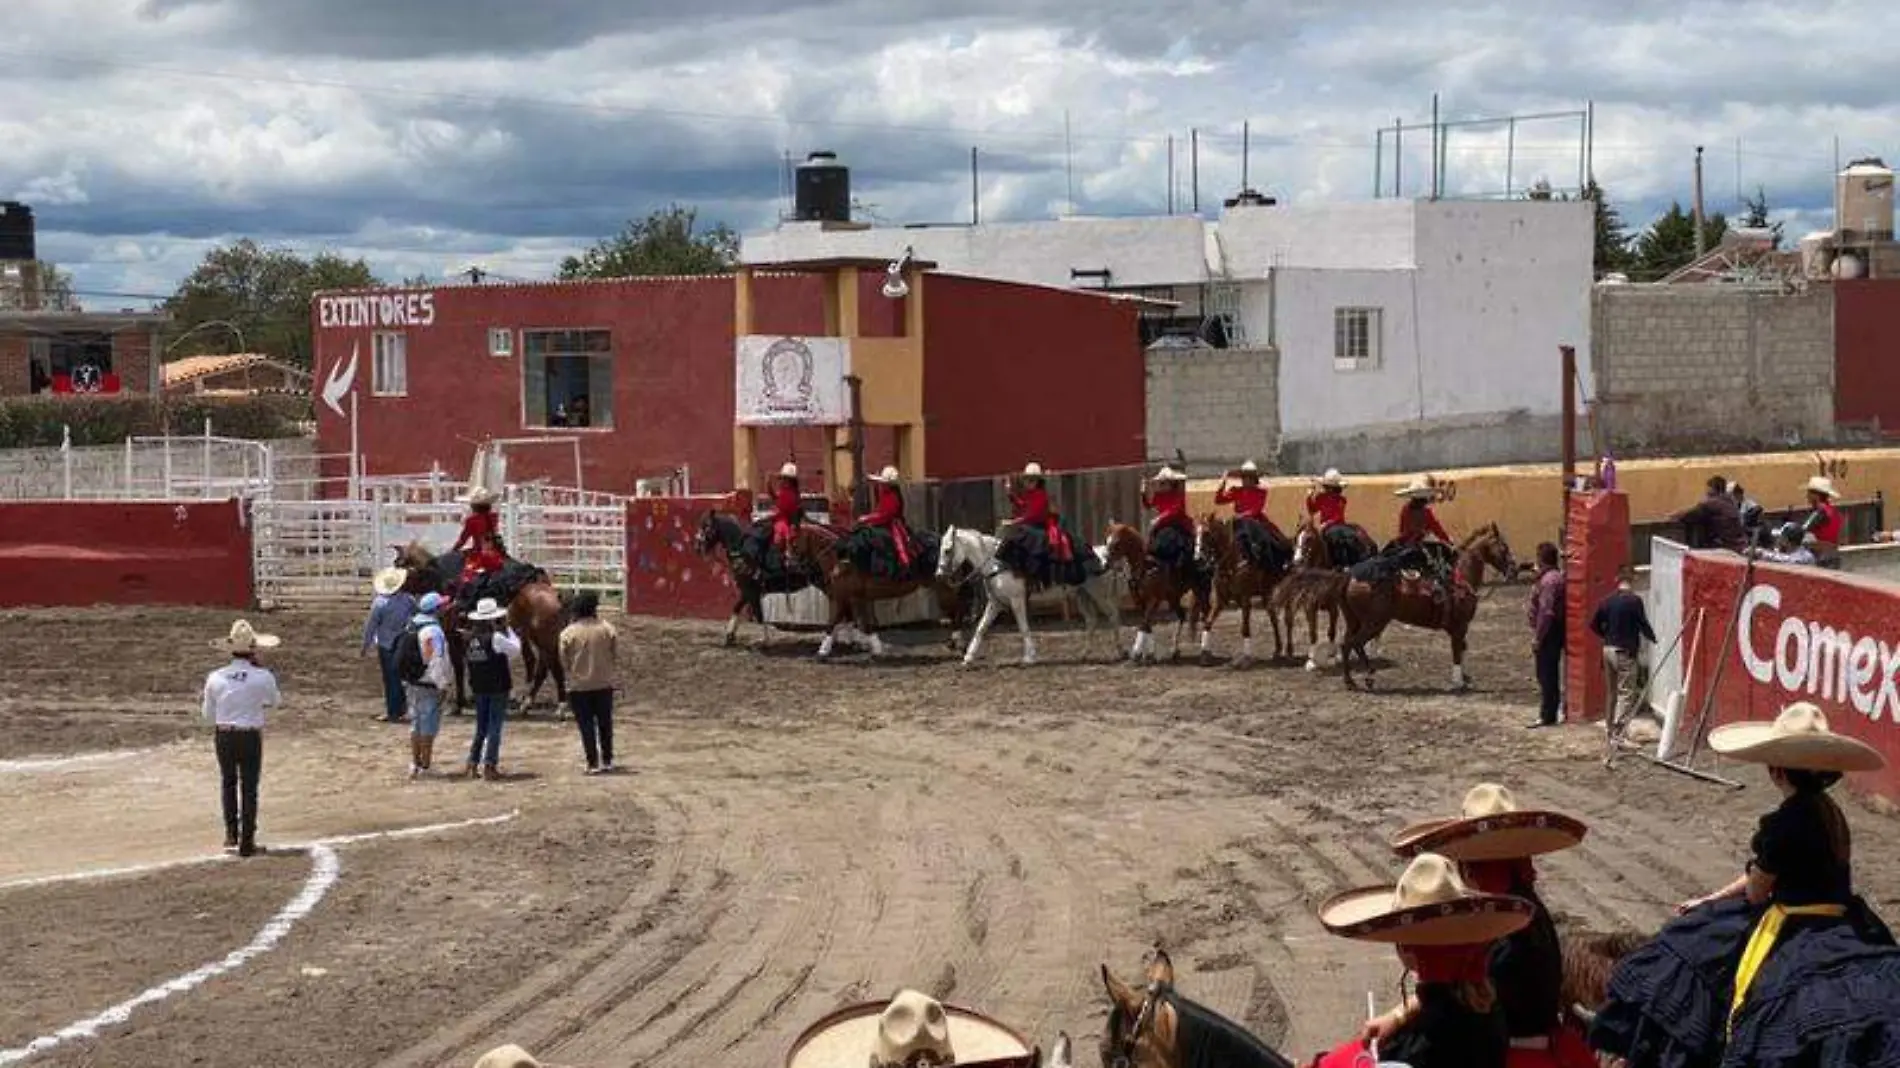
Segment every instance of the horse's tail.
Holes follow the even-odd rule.
[[[1346,573],[1307,567],[1290,572],[1277,586],[1269,602],[1270,611],[1303,611],[1315,608],[1337,608],[1343,601],[1348,578]]]

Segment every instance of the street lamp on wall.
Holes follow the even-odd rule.
[[[907,246],[902,257],[898,260],[891,263],[887,269],[887,278],[881,291],[886,298],[894,300],[902,299],[908,295],[911,290],[904,275],[914,261],[914,247]]]

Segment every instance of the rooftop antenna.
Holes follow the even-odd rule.
[[[1243,191],[1250,189],[1250,125],[1249,121],[1243,121],[1243,151],[1241,185]]]
[[[1198,128],[1192,128],[1190,132],[1190,180],[1193,211],[1197,216],[1200,212],[1200,207],[1198,173]]]
[[[1065,145],[1065,169],[1067,204],[1067,214],[1072,216],[1076,213],[1073,171],[1073,150],[1070,112],[1065,108],[1064,119]]]

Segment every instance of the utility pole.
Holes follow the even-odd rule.
[[[1704,204],[1703,159],[1704,147],[1697,145],[1695,155],[1693,197],[1694,203],[1693,208],[1695,235],[1695,255],[1699,261],[1706,253]]]

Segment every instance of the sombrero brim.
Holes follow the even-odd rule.
[[[244,652],[275,648],[281,645],[281,640],[278,636],[266,634],[256,634],[253,642],[246,644],[233,643],[229,638],[214,639],[209,643],[212,649],[228,652]]]
[[[785,1060],[785,1068],[865,1068],[875,1045],[880,1017],[889,1001],[854,1004],[829,1015],[809,1027],[795,1040]],[[951,1047],[956,1056],[956,1068],[1032,1068],[1038,1057],[1035,1047],[1010,1027],[974,1011],[944,1003]]]
[[[1868,772],[1882,770],[1888,762],[1880,752],[1860,740],[1836,733],[1779,733],[1772,722],[1751,722],[1725,725],[1711,731],[1707,740],[1711,749],[1734,760],[1799,770],[1843,772]]]
[[[467,617],[473,621],[488,621],[502,619],[507,617],[509,613],[506,608],[499,608],[492,613],[485,613],[473,612]]]
[[[1501,939],[1530,924],[1532,909],[1531,903],[1508,895],[1472,894],[1451,902],[1400,909],[1393,908],[1394,887],[1380,886],[1348,891],[1329,899],[1319,910],[1319,921],[1330,933],[1354,940],[1413,946],[1455,946],[1481,944]]]
[[[1454,861],[1475,862],[1528,858],[1561,851],[1578,845],[1588,832],[1583,822],[1559,813],[1536,810],[1521,810],[1485,817],[1430,820],[1406,828],[1391,838],[1392,849],[1406,857],[1425,852],[1440,854]]]

